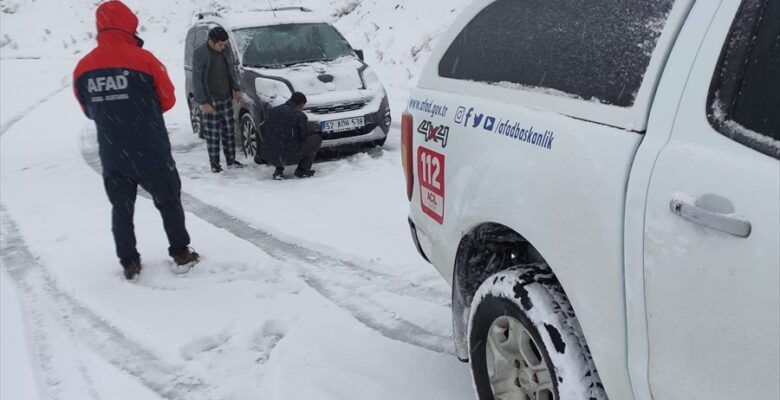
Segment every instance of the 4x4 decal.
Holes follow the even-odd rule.
[[[417,132],[424,135],[426,142],[431,141],[441,144],[442,148],[446,147],[448,141],[448,137],[450,128],[444,125],[440,125],[436,126],[431,121],[423,120],[419,126]]]

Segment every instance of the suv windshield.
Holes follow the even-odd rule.
[[[292,65],[305,62],[324,61],[331,60],[352,54],[352,50],[345,40],[331,25],[324,23],[315,23],[311,24],[292,24],[240,29],[235,31],[239,53],[243,55],[243,64],[250,67],[279,67]]]

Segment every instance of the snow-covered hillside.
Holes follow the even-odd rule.
[[[374,67],[386,85],[406,88],[414,84],[425,59],[439,36],[449,25],[468,0],[446,0],[428,1],[406,0],[294,0],[278,1],[272,2],[276,7],[289,6],[303,6],[330,17],[355,48],[365,49],[367,62]],[[95,41],[94,10],[99,0],[0,0],[0,49],[3,58],[71,58],[91,49]],[[212,0],[126,0],[127,4],[138,14],[141,22],[140,33],[150,50],[161,54],[162,59],[173,61],[180,59],[187,28],[195,12],[204,10],[237,11],[269,8],[267,1],[251,0],[216,1]]]

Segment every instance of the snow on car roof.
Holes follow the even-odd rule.
[[[253,27],[297,23],[327,23],[328,21],[316,13],[307,11],[295,10],[280,10],[275,12],[267,11],[257,11],[236,13],[224,14],[223,18],[231,30]]]

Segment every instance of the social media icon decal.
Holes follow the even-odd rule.
[[[466,108],[464,107],[459,107],[456,112],[455,117],[455,121],[457,124],[461,124],[465,115],[466,111]]]
[[[488,116],[485,121],[484,127],[483,128],[488,131],[493,131],[495,126],[496,118],[494,117]]]

